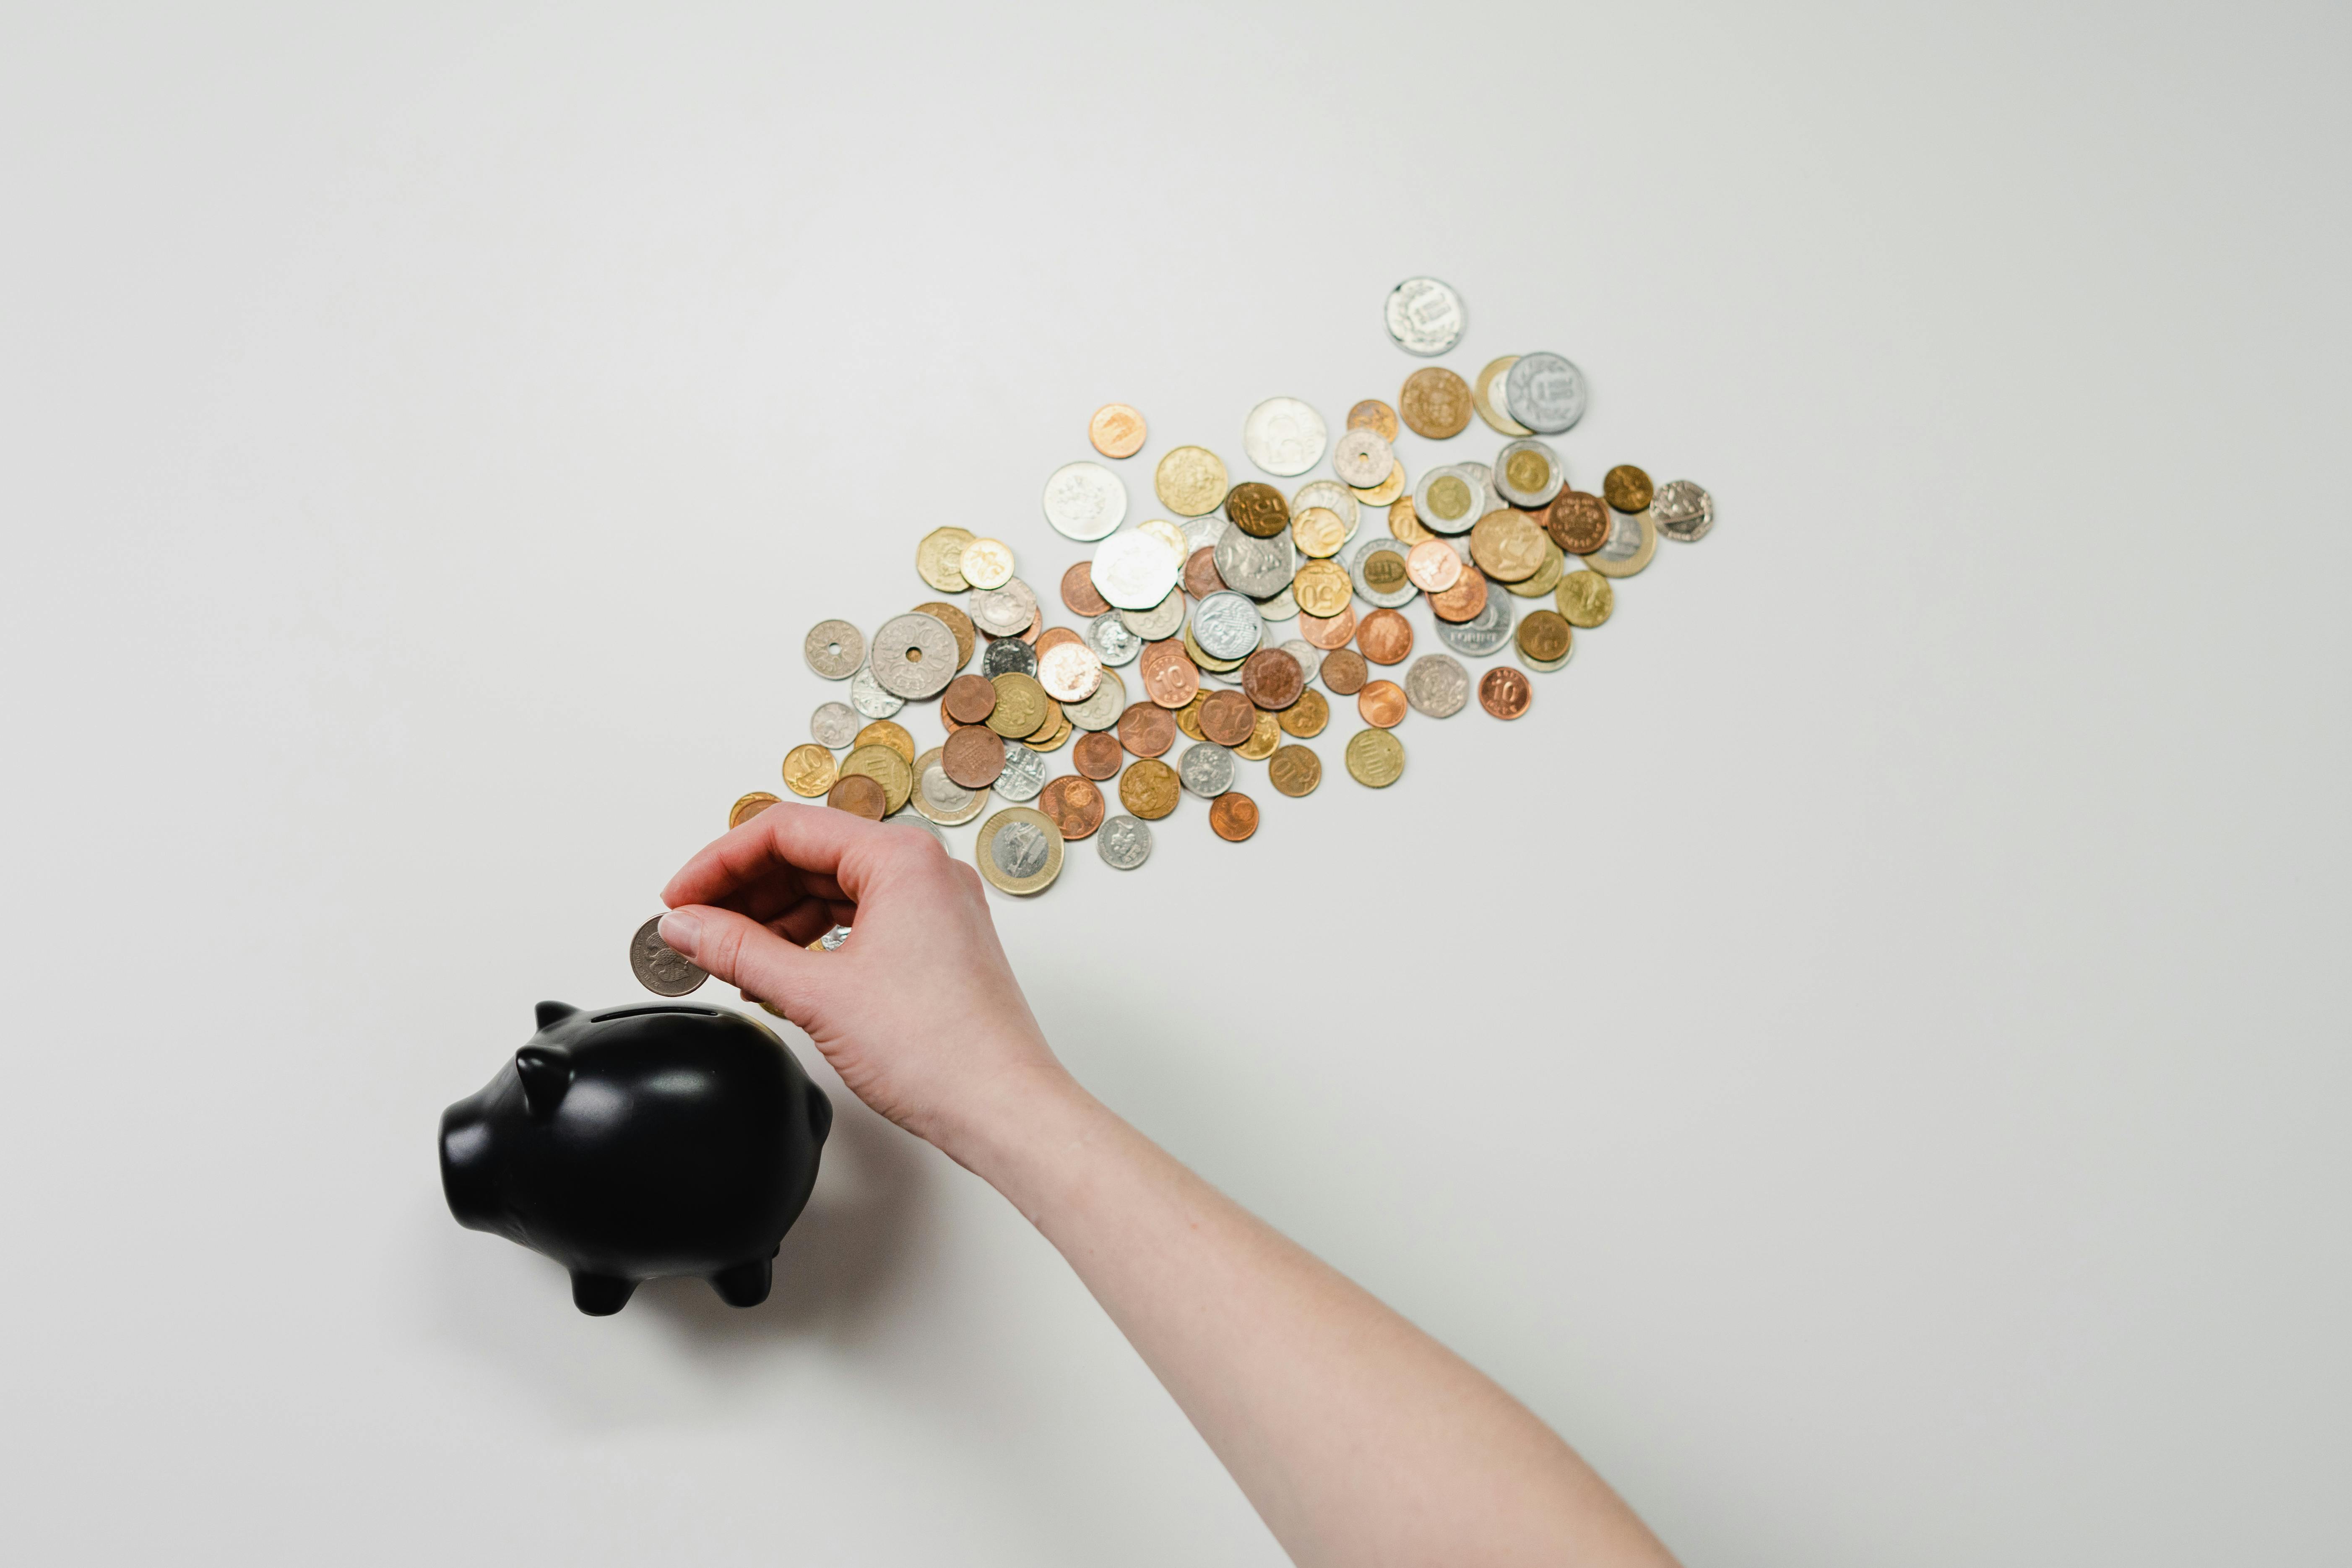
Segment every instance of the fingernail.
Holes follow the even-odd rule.
[[[674,910],[662,915],[658,930],[662,940],[677,952],[690,959],[695,956],[702,925],[698,917],[685,911]]]

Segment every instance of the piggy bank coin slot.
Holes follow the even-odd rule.
[[[713,1017],[724,1017],[731,1015],[722,1010],[705,1007],[649,1005],[620,1008],[594,1015],[590,1021],[599,1023],[625,1017],[659,1015],[683,1015]]]

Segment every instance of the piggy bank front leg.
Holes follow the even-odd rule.
[[[637,1282],[632,1279],[573,1268],[571,1277],[574,1304],[583,1314],[602,1316],[618,1313],[632,1296]]]
[[[709,1276],[709,1282],[722,1300],[733,1307],[747,1308],[758,1305],[769,1296],[772,1286],[772,1258],[761,1258],[732,1265]]]

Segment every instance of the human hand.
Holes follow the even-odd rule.
[[[878,1112],[970,1164],[961,1149],[989,1121],[1039,1091],[1069,1082],[1035,1023],[994,931],[981,879],[972,867],[950,858],[933,837],[908,826],[873,823],[843,811],[780,802],[696,854],[664,889],[663,940],[715,976],[772,1006],[806,1033],[854,1093]],[[852,925],[855,935],[834,952],[810,952],[805,946],[835,924]]]

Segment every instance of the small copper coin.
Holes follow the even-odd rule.
[[[1414,637],[1411,623],[1396,610],[1376,609],[1358,625],[1356,641],[1365,658],[1381,666],[1402,663],[1411,653]],[[1324,668],[1325,681],[1335,692],[1340,689],[1329,681],[1330,660],[1327,659]]]
[[[1488,669],[1480,679],[1477,689],[1481,706],[1491,715],[1501,720],[1513,720],[1524,714],[1531,702],[1533,688],[1527,675],[1514,667],[1498,665]]]
[[[1034,650],[1041,660],[1055,647],[1066,645],[1084,646],[1084,640],[1076,632],[1067,627],[1055,626],[1045,628],[1040,635],[1034,646]]]
[[[1147,437],[1147,424],[1139,411],[1129,405],[1114,403],[1100,407],[1090,419],[1088,432],[1090,442],[1104,456],[1118,458],[1129,458],[1141,448]]]
[[[1298,745],[1284,745],[1269,758],[1269,778],[1277,791],[1286,796],[1300,797],[1311,793],[1319,784],[1322,770],[1318,755],[1309,748]]]
[[[1182,583],[1185,592],[1193,598],[1201,599],[1224,590],[1225,586],[1214,565],[1213,546],[1204,546],[1193,552],[1188,558],[1182,574]]]
[[[1173,710],[1183,707],[1200,689],[1200,672],[1187,654],[1181,640],[1173,638],[1147,644],[1137,664],[1147,699],[1163,709]]]
[[[1091,561],[1082,560],[1066,569],[1060,582],[1060,595],[1066,606],[1075,615],[1090,618],[1108,613],[1111,607],[1095,588],[1091,576]]]
[[[1103,823],[1106,809],[1104,796],[1094,781],[1075,775],[1062,775],[1048,782],[1038,797],[1035,808],[1053,820],[1066,840],[1080,840],[1091,836]]]
[[[1234,842],[1244,841],[1255,832],[1260,813],[1254,800],[1237,790],[1229,790],[1216,797],[1210,808],[1209,816],[1212,828],[1221,838]]]
[[[982,723],[994,710],[997,700],[997,689],[988,678],[974,674],[959,675],[948,687],[942,697],[942,712],[961,725]]]
[[[865,774],[846,774],[838,778],[825,795],[825,805],[877,822],[887,815],[887,795],[883,784]]]
[[[1369,677],[1367,662],[1363,655],[1355,648],[1340,648],[1327,654],[1318,673],[1328,689],[1337,696],[1349,696],[1359,692]],[[1410,628],[1408,624],[1406,630],[1409,637]]]
[[[1391,681],[1378,679],[1366,684],[1358,694],[1359,714],[1367,723],[1381,729],[1391,729],[1402,721],[1409,709],[1408,700],[1402,687]]]
[[[1329,705],[1320,693],[1309,689],[1302,691],[1296,702],[1280,712],[1277,717],[1280,729],[1286,733],[1299,738],[1310,738],[1321,732],[1328,721]]]
[[[740,826],[771,806],[780,803],[780,798],[767,792],[752,792],[739,798],[730,809],[728,826],[731,829]]]
[[[1116,775],[1124,763],[1123,747],[1111,731],[1090,731],[1081,736],[1073,746],[1072,763],[1080,774],[1094,780],[1105,780]]]
[[[1278,489],[1263,482],[1248,481],[1234,487],[1225,498],[1224,508],[1227,518],[1245,533],[1257,538],[1271,538],[1282,531],[1290,522],[1288,503]]]
[[[1297,619],[1301,637],[1317,648],[1328,651],[1343,647],[1353,638],[1358,624],[1351,604],[1334,616],[1315,616],[1302,612]]]
[[[1203,734],[1209,741],[1230,747],[1239,746],[1250,739],[1255,728],[1256,709],[1251,700],[1240,691],[1222,689],[1208,695],[1198,712],[1197,719]]]
[[[956,784],[968,789],[981,789],[993,784],[1006,765],[1005,742],[992,731],[979,724],[958,729],[948,737],[941,752],[940,767]]]
[[[1176,807],[1182,791],[1177,771],[1160,760],[1146,758],[1129,764],[1120,780],[1118,789],[1121,804],[1134,816],[1144,820],[1156,820],[1169,816]]]
[[[1413,546],[1407,559],[1406,574],[1409,581],[1424,593],[1434,595],[1454,587],[1463,574],[1464,564],[1459,554],[1450,542],[1441,540],[1432,540]]]
[[[1585,555],[1599,550],[1606,543],[1612,528],[1607,506],[1600,497],[1563,488],[1542,512],[1543,527],[1558,545],[1568,554]]]
[[[1470,388],[1457,374],[1442,366],[1429,366],[1413,373],[1404,383],[1399,402],[1403,423],[1415,433],[1425,437],[1441,439],[1458,435],[1468,424],[1475,405]]]
[[[1298,700],[1306,683],[1303,671],[1296,658],[1277,647],[1262,647],[1248,658],[1240,672],[1243,689],[1250,702],[1259,708],[1274,711],[1284,710]]]
[[[1399,428],[1397,416],[1391,406],[1379,399],[1367,399],[1357,404],[1349,410],[1346,426],[1350,428],[1368,428],[1379,432],[1384,438],[1393,443],[1397,437]]]
[[[1619,465],[1609,469],[1603,479],[1603,496],[1609,506],[1619,511],[1632,514],[1649,509],[1654,495],[1654,486],[1645,471],[1633,465]]]
[[[1137,757],[1156,758],[1165,753],[1172,744],[1176,731],[1175,722],[1167,710],[1147,700],[1133,704],[1124,710],[1115,728],[1121,744]]]
[[[1442,593],[1429,595],[1427,601],[1433,615],[1442,619],[1457,624],[1475,619],[1486,605],[1488,589],[1486,577],[1481,572],[1466,571],[1454,586]]]
[[[1517,645],[1522,653],[1539,663],[1549,665],[1568,656],[1572,646],[1572,631],[1567,619],[1552,610],[1538,610],[1528,615],[1519,625],[1515,634]]]

